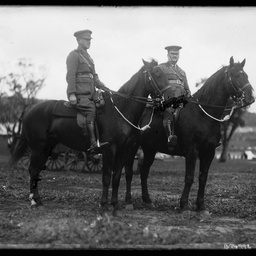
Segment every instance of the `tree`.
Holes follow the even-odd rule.
[[[0,77],[0,122],[5,130],[4,132],[8,135],[8,143],[10,148],[11,154],[20,135],[21,129],[21,123],[22,117],[27,110],[38,101],[35,97],[38,92],[44,85],[46,77],[45,68],[41,67],[37,70],[35,65],[26,59],[19,59],[14,71]]]

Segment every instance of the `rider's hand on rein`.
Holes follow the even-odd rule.
[[[78,104],[77,103],[77,98],[75,94],[73,93],[69,95],[69,100],[72,105]]]

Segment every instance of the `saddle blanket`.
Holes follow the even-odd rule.
[[[78,125],[82,128],[86,128],[86,118],[80,113],[78,111],[75,107],[70,104],[70,102],[62,100],[58,101],[57,101],[55,106],[53,110],[53,114],[57,116],[69,118],[76,118],[77,120]]]

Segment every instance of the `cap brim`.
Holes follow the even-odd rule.
[[[79,39],[83,39],[90,40],[93,38],[89,37],[78,37]]]

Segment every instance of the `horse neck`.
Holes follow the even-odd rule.
[[[201,92],[203,92],[197,97],[198,101],[207,112],[215,117],[219,118],[223,113],[226,106],[230,97],[230,96],[227,92],[225,86],[225,77],[224,68],[223,68],[217,72],[219,72],[218,76],[215,79],[213,74],[209,81],[204,84],[206,85],[202,86],[207,88],[201,88]]]
[[[123,88],[122,88],[117,92],[130,96],[127,98],[120,96],[116,104],[119,109],[127,119],[131,121],[133,124],[137,125],[141,117],[146,105],[146,100],[149,94],[146,90],[146,87],[142,78],[140,78],[133,84],[132,89],[128,91]],[[138,98],[144,99],[143,98],[145,99],[141,101],[140,102],[135,99]],[[134,100],[130,99],[134,97]]]

